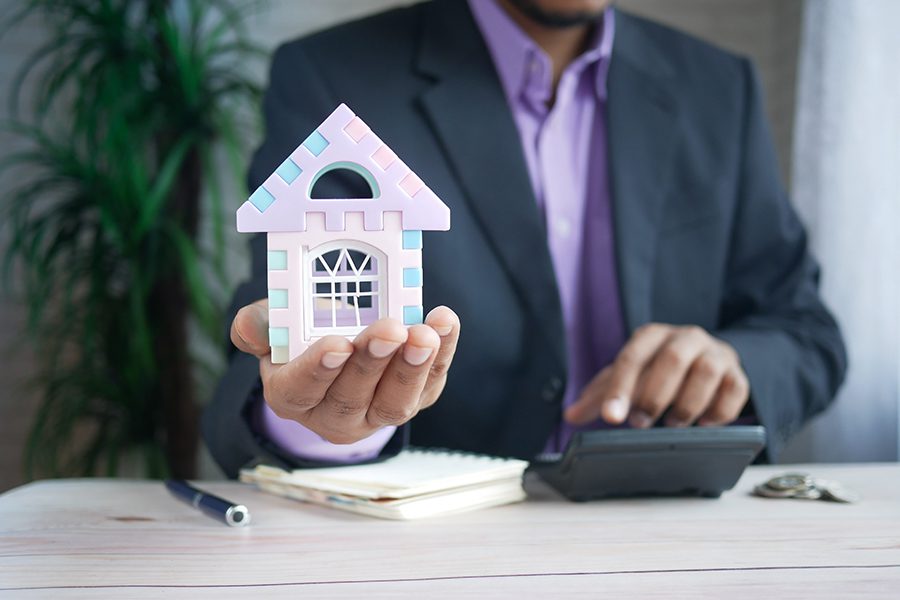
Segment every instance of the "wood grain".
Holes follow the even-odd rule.
[[[152,596],[229,597],[314,593],[325,597],[486,594],[512,595],[603,590],[670,597],[729,594],[748,597],[775,590],[839,597],[865,590],[900,590],[900,464],[791,467],[842,481],[864,494],[858,505],[761,499],[748,495],[754,483],[786,468],[752,467],[736,488],[719,499],[641,499],[571,505],[535,481],[529,481],[530,499],[525,503],[467,514],[416,522],[380,521],[265,495],[239,483],[207,483],[203,487],[250,508],[254,523],[246,528],[227,528],[170,497],[159,482],[95,480],[43,481],[0,495],[0,597],[148,597]]]

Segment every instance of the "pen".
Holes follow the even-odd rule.
[[[217,496],[202,491],[192,486],[183,480],[175,479],[165,480],[165,485],[170,492],[178,498],[200,510],[206,514],[231,526],[244,526],[250,522],[250,514],[246,506],[234,504]]]

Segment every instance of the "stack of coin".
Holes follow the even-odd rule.
[[[835,481],[815,478],[807,474],[797,473],[790,473],[774,477],[754,487],[754,495],[770,498],[789,498],[813,500],[824,500],[845,503],[857,502],[860,498],[856,492]]]

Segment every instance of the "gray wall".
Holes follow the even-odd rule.
[[[754,59],[767,92],[767,103],[783,173],[789,173],[795,71],[802,0],[620,0],[619,7],[667,23]],[[21,483],[21,448],[38,399],[22,387],[35,358],[26,351],[22,334],[23,310],[11,298],[0,296],[0,409],[0,491]],[[396,5],[410,3],[394,0],[272,0],[265,11],[253,19],[253,28],[262,43],[272,48],[280,42],[326,26]],[[44,33],[41,23],[30,22],[12,31],[0,41],[0,106],[4,106],[10,80],[18,64]],[[233,266],[235,279],[241,279],[246,271],[246,261],[236,257]],[[13,148],[10,139],[0,138],[0,156]],[[212,476],[217,473],[206,458],[204,472]],[[246,241],[236,235],[231,239],[239,247]],[[248,142],[248,153],[257,141]]]
[[[31,372],[35,359],[31,352],[23,333],[25,314],[24,306],[17,304],[6,291],[0,291],[0,492],[22,481],[21,464],[24,441],[38,403],[38,398],[23,385]],[[0,41],[0,118],[5,118],[9,86],[21,61],[36,45],[45,31],[38,23],[27,22],[7,33]],[[16,148],[14,140],[0,129],[0,160]],[[0,194],[9,189],[13,175],[8,173],[0,182]],[[3,236],[0,240],[0,247],[5,247],[7,239]]]

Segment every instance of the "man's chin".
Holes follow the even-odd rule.
[[[545,9],[538,0],[506,0],[530,20],[546,27],[557,28],[566,28],[594,24],[601,18],[604,10],[574,10],[568,11]]]

